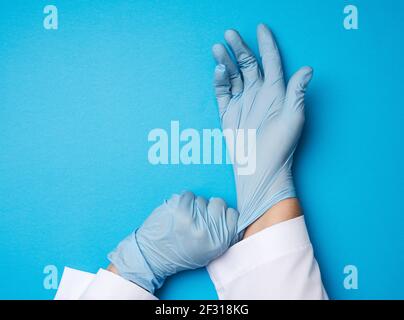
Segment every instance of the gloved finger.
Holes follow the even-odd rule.
[[[215,60],[217,64],[221,64],[225,66],[229,75],[231,86],[231,91],[232,95],[236,95],[240,94],[243,90],[243,82],[241,76],[237,67],[234,63],[227,50],[223,44],[215,44],[212,48],[212,52]]]
[[[257,28],[257,35],[260,55],[262,59],[265,81],[269,81],[270,83],[274,83],[278,81],[283,81],[283,72],[280,55],[276,42],[272,33],[267,26],[263,24],[259,24]]]
[[[305,66],[300,69],[293,75],[289,81],[287,88],[286,97],[286,107],[295,110],[304,110],[304,98],[307,86],[312,78],[313,72],[313,68]]]
[[[199,216],[203,217],[205,219],[206,217],[208,205],[208,201],[204,198],[200,196],[197,196],[195,199],[193,211],[193,217],[195,218]]]
[[[228,72],[227,71],[225,65],[221,64],[216,66],[214,76],[214,81],[215,93],[219,109],[219,114],[221,118],[225,112],[229,103],[231,99],[231,86]]]
[[[258,63],[253,53],[245,43],[237,31],[233,30],[227,30],[225,33],[225,39],[232,51],[238,63],[239,68],[243,76],[244,82],[244,86],[246,87],[260,79],[261,77],[259,68]]]
[[[207,209],[209,215],[216,226],[218,226],[221,220],[225,217],[225,213],[227,209],[227,205],[223,199],[219,198],[210,198],[209,201]]]
[[[187,191],[180,194],[175,194],[171,196],[171,198],[165,201],[165,206],[162,207],[164,212],[165,208],[167,208],[174,214],[175,214],[179,221],[186,225],[190,225],[193,220],[193,215],[189,214],[192,210],[196,196],[190,191]]]
[[[190,191],[186,191],[179,194],[175,194],[171,196],[171,198],[165,201],[170,207],[176,210],[177,209],[181,209],[185,210],[188,209],[193,202],[195,198],[195,195]]]
[[[229,244],[230,246],[236,243],[239,239],[237,233],[237,227],[239,215],[238,211],[232,208],[228,208],[226,211],[226,218],[227,226],[229,233]]]

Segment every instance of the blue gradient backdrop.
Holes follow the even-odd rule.
[[[222,40],[225,28],[237,28],[256,51],[255,26],[264,21],[274,30],[282,51],[286,74],[290,75],[303,64],[314,66],[315,76],[308,93],[307,124],[295,163],[295,178],[327,290],[332,298],[354,299],[375,298],[404,298],[403,267],[404,263],[403,148],[403,58],[404,2],[390,0],[322,1],[318,0],[216,1],[20,1],[2,0],[0,4],[0,299],[50,299],[56,291],[43,288],[43,267],[54,263],[61,271],[65,265],[93,272],[107,265],[106,255],[122,238],[143,221],[155,206],[175,192],[188,189],[208,197],[212,195],[223,197],[231,204],[235,205],[235,194],[231,168],[227,166],[153,166],[148,163],[148,132],[155,127],[168,128],[171,120],[179,120],[182,128],[213,128],[219,125],[212,87],[213,63],[210,52],[211,44]],[[160,298],[216,298],[215,290],[204,270],[180,274],[170,279],[159,293]],[[346,31],[343,27],[343,7],[351,2],[359,8],[359,31]],[[51,31],[43,29],[43,7],[48,4],[55,4],[59,11],[59,30]],[[343,286],[343,267],[350,263],[359,268],[359,290],[346,291]]]

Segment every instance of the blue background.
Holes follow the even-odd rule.
[[[256,51],[255,26],[264,21],[274,30],[282,52],[286,75],[290,76],[298,67],[307,64],[315,68],[315,77],[308,92],[306,128],[295,161],[295,179],[329,297],[340,299],[373,298],[404,298],[404,260],[403,151],[403,59],[404,1],[376,1],[309,0],[223,1],[20,1],[2,0],[0,4],[0,298],[46,299],[54,297],[55,290],[45,290],[43,268],[51,264],[58,266],[60,275],[65,265],[93,272],[107,265],[106,254],[127,234],[144,220],[154,207],[173,193],[188,189],[205,196],[220,196],[235,206],[235,194],[231,168],[227,165],[153,166],[148,163],[148,132],[154,128],[169,128],[171,120],[179,120],[182,129],[190,127],[198,129],[220,127],[212,87],[213,63],[210,50],[212,44],[222,40],[225,28],[237,28]],[[216,293],[205,270],[181,273],[170,279],[159,293],[160,298],[216,298]],[[353,3],[359,8],[359,31],[346,31],[343,27],[343,6]],[[59,29],[55,31],[43,29],[43,7],[48,4],[55,4],[59,11]],[[359,269],[359,289],[347,291],[343,286],[343,267],[351,263]]]

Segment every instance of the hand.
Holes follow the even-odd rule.
[[[196,197],[190,191],[179,195],[175,195],[170,199],[154,210],[141,227],[123,240],[113,252],[109,254],[108,258],[121,276],[139,285],[152,293],[157,289],[161,287],[166,277],[187,269],[194,269],[205,266],[211,261],[224,253],[230,246],[236,242],[238,213],[236,210],[227,207],[224,201],[218,198],[212,198],[208,201],[200,197]]]
[[[306,88],[312,77],[312,69],[308,67],[303,67],[293,75],[286,88],[279,52],[271,31],[265,25],[260,24],[257,29],[257,34],[260,54],[262,59],[263,73],[254,55],[237,32],[233,30],[226,31],[225,39],[237,63],[235,64],[225,46],[217,43],[213,48],[213,54],[217,63],[215,71],[215,88],[222,128],[234,130],[243,129],[256,129],[256,171],[250,175],[237,175],[237,164],[234,165],[237,191],[239,217],[238,232],[242,231],[269,209],[282,200],[295,197],[295,193],[291,171],[293,155],[300,136],[304,121],[304,99]]]

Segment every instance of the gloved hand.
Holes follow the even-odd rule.
[[[236,31],[228,30],[225,34],[225,39],[233,54],[238,66],[233,61],[225,46],[217,43],[213,48],[213,54],[217,63],[215,71],[215,91],[219,108],[222,129],[256,129],[256,171],[250,175],[238,175],[238,164],[234,164],[239,214],[238,231],[242,231],[278,202],[287,198],[295,197],[295,193],[291,171],[294,152],[299,139],[304,121],[304,99],[306,88],[312,77],[312,69],[308,67],[303,67],[293,75],[286,88],[280,57],[276,43],[270,30],[265,25],[260,24],[257,29],[257,33],[260,55],[262,59],[263,74],[254,55]]]
[[[223,254],[230,246],[236,242],[238,213],[236,210],[227,207],[224,201],[218,198],[212,198],[208,201],[200,197],[196,197],[192,192],[187,192],[180,195],[175,195],[153,211],[140,228],[136,230],[119,244],[115,250],[109,254],[108,258],[117,269],[120,275],[126,279],[135,283],[152,293],[161,286],[167,277],[183,270],[194,269],[205,266],[212,260]]]

